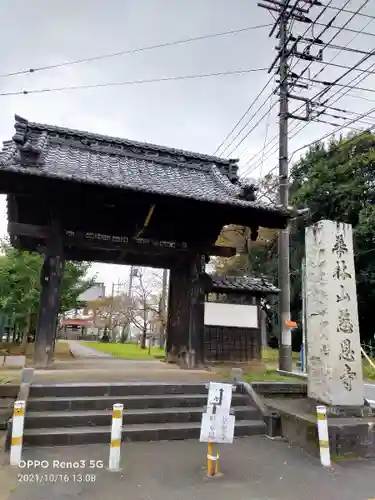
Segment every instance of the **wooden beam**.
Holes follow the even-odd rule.
[[[151,267],[161,269],[167,269],[176,264],[177,259],[172,256],[167,256],[144,254],[127,254],[122,257],[122,259],[119,259],[119,254],[114,252],[107,252],[95,250],[87,250],[83,251],[80,249],[72,248],[64,251],[64,258],[68,261],[79,261],[99,262],[118,265],[132,265],[142,267]],[[41,251],[40,253],[45,253]]]
[[[232,247],[216,246],[216,245],[200,248],[199,244],[194,246],[184,242],[162,241],[145,238],[134,238],[127,236],[108,235],[103,233],[76,231],[65,229],[62,237],[64,246],[79,248],[93,249],[107,251],[119,251],[129,253],[148,253],[164,255],[185,254],[196,253],[197,250],[208,255],[224,257],[230,257],[236,255],[236,249]],[[47,226],[39,226],[13,222],[8,222],[8,231],[11,236],[26,237],[42,240],[47,240],[50,235],[50,228]]]

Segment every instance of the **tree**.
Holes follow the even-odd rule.
[[[375,306],[375,251],[374,247],[375,213],[374,209],[375,195],[375,135],[367,132],[358,134],[353,134],[331,141],[327,144],[318,144],[309,150],[291,170],[291,189],[292,203],[299,207],[310,207],[310,217],[294,227],[295,240],[292,244],[292,256],[299,262],[304,249],[304,227],[323,219],[328,219],[351,224],[353,228],[360,329],[362,339],[367,339],[373,336],[373,322],[371,312]],[[300,293],[300,285],[297,281],[292,283],[292,288]]]
[[[118,295],[110,296],[87,302],[87,309],[92,313],[94,325],[99,328],[104,326],[104,333],[102,339],[103,342],[109,342],[110,340],[109,333],[111,336],[111,341],[116,342],[116,333],[119,328],[122,330],[121,337],[123,339],[128,336],[128,328],[130,323],[130,319],[132,306],[132,302],[129,296],[125,294]]]
[[[42,264],[42,256],[36,253],[24,252],[11,247],[6,241],[1,244],[2,255],[0,257],[0,310],[4,315],[15,316],[19,325],[24,331],[23,338],[27,338],[26,333],[30,333],[30,328],[35,327],[39,304],[40,284],[40,275]],[[88,279],[86,275],[90,265],[89,263],[66,262],[63,273],[61,288],[61,300],[60,313],[75,308],[79,305],[78,300],[79,295],[93,284],[95,278]]]
[[[159,324],[162,320],[160,306],[161,284],[161,277],[155,273],[149,273],[143,268],[138,268],[137,273],[134,277],[132,295],[132,306],[130,313],[131,322],[141,331],[141,336],[140,347],[145,350],[147,337],[151,332],[152,324]]]

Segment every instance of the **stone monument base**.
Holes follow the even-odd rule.
[[[328,418],[349,418],[353,417],[358,418],[375,416],[375,410],[366,402],[361,406],[348,406],[328,405],[310,398],[307,398],[307,411],[314,413],[316,412],[316,408],[318,405],[322,405],[326,407],[327,415]]]
[[[365,407],[331,407],[328,412],[329,442],[332,460],[370,458],[375,458],[375,417],[367,414],[371,408]],[[316,408],[316,402],[307,398],[286,398],[268,397],[262,400],[270,410],[279,412],[281,422],[281,434],[287,441],[304,449],[311,454],[319,457],[319,445],[317,429]]]

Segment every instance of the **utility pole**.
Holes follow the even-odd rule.
[[[279,93],[280,91],[279,108],[279,203],[287,209],[289,202],[288,163],[288,63],[288,52],[287,48],[288,36],[287,26],[288,22],[288,15],[287,10],[288,0],[284,0],[284,5],[280,14],[279,32],[280,34],[280,63],[279,68],[280,82]],[[278,245],[278,281],[280,290],[279,301],[279,315],[281,327],[279,346],[279,370],[292,371],[292,359],[291,330],[289,326],[290,318],[290,280],[289,271],[290,267],[289,258],[289,247],[290,243],[289,230],[289,226],[281,230],[279,234]]]
[[[288,208],[289,204],[288,132],[288,118],[309,122],[312,118],[312,107],[314,103],[310,99],[291,93],[294,88],[308,89],[307,85],[299,83],[300,76],[291,70],[288,65],[288,61],[291,56],[307,61],[311,65],[313,61],[322,61],[323,55],[323,48],[314,55],[311,51],[314,45],[322,43],[319,37],[307,38],[305,36],[313,22],[307,15],[312,7],[322,5],[314,0],[264,0],[257,5],[271,12],[277,12],[277,16],[268,37],[275,35],[280,44],[276,47],[277,55],[270,67],[268,73],[276,69],[276,73],[279,77],[278,88],[275,92],[279,94],[279,202],[282,207]],[[280,230],[278,242],[278,282],[280,290],[279,301],[279,316],[280,326],[279,349],[279,369],[292,372],[292,356],[290,298],[290,236],[289,225],[286,229]],[[290,20],[304,23],[308,26],[304,34],[296,37],[290,32],[289,25]],[[305,107],[305,115],[297,114],[289,111],[289,99],[296,100],[303,103],[296,111]],[[302,42],[308,44],[302,52],[297,49]]]

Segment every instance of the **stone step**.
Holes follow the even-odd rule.
[[[162,394],[160,395],[127,396],[71,397],[55,397],[29,398],[27,405],[27,410],[40,412],[47,411],[71,410],[75,411],[92,410],[111,410],[114,403],[122,403],[125,409],[167,408],[186,407],[203,407],[207,401],[207,394]],[[244,406],[248,404],[247,396],[234,392],[232,400],[233,406]]]
[[[25,429],[24,436],[24,442],[25,446],[48,446],[71,445],[80,445],[92,443],[108,443],[108,450],[110,441],[110,426],[100,427],[90,427],[64,428],[51,428]],[[175,422],[171,423],[139,424],[124,425],[122,432],[122,441],[142,441],[146,442],[150,441],[169,440],[198,439],[200,434],[200,422]],[[265,430],[265,423],[261,420],[244,420],[236,422],[235,437],[241,437],[255,435],[264,434]]]
[[[112,414],[111,410],[92,410],[90,411],[34,412],[26,411],[25,428],[30,429],[61,427],[79,427],[102,426],[111,426]],[[163,408],[128,410],[123,411],[123,425],[171,422],[200,422],[203,409],[203,407],[194,407],[190,408]],[[251,420],[259,418],[259,413],[255,407],[247,407],[243,406],[234,408],[237,421],[244,420]]]
[[[45,397],[61,397],[116,396],[149,395],[186,394],[207,394],[208,390],[204,383],[196,384],[157,383],[144,383],[138,382],[130,383],[89,383],[53,384],[49,385],[35,384],[31,386],[30,397],[40,398]]]

